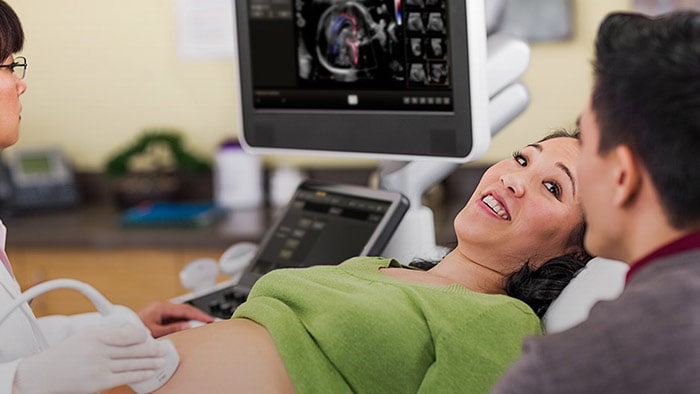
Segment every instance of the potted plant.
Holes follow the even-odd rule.
[[[146,129],[137,141],[116,154],[107,161],[105,168],[106,175],[110,178],[116,202],[119,206],[126,207],[132,206],[145,201],[171,201],[177,199],[181,192],[184,176],[211,172],[211,165],[207,161],[187,152],[182,143],[182,132],[176,129]]]

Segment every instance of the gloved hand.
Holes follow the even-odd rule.
[[[22,359],[18,365],[14,382],[14,393],[53,393],[88,394],[121,385],[139,382],[152,377],[156,370],[164,365],[165,345],[154,340],[145,327],[127,325],[119,327],[94,326],[88,327],[41,353]]]

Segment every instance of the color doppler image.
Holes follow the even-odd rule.
[[[294,19],[296,27],[297,43],[298,76],[302,86],[318,88],[337,86],[339,84],[382,89],[415,86],[446,85],[449,79],[448,38],[445,14],[446,10],[446,0],[399,0],[360,0],[348,1],[326,0],[295,0]]]

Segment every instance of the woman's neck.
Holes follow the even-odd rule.
[[[434,267],[430,269],[427,273],[461,285],[473,291],[488,294],[505,294],[504,286],[505,280],[504,275],[472,260],[467,257],[456,249],[447,255]]]

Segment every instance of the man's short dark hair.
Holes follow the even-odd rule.
[[[700,130],[700,13],[692,11],[679,11],[654,18],[638,14],[624,13],[610,14],[601,24],[596,42],[595,77],[592,104],[600,129],[600,151],[603,153],[620,144],[626,145],[639,157],[649,174],[672,226],[681,229],[700,225]]]

